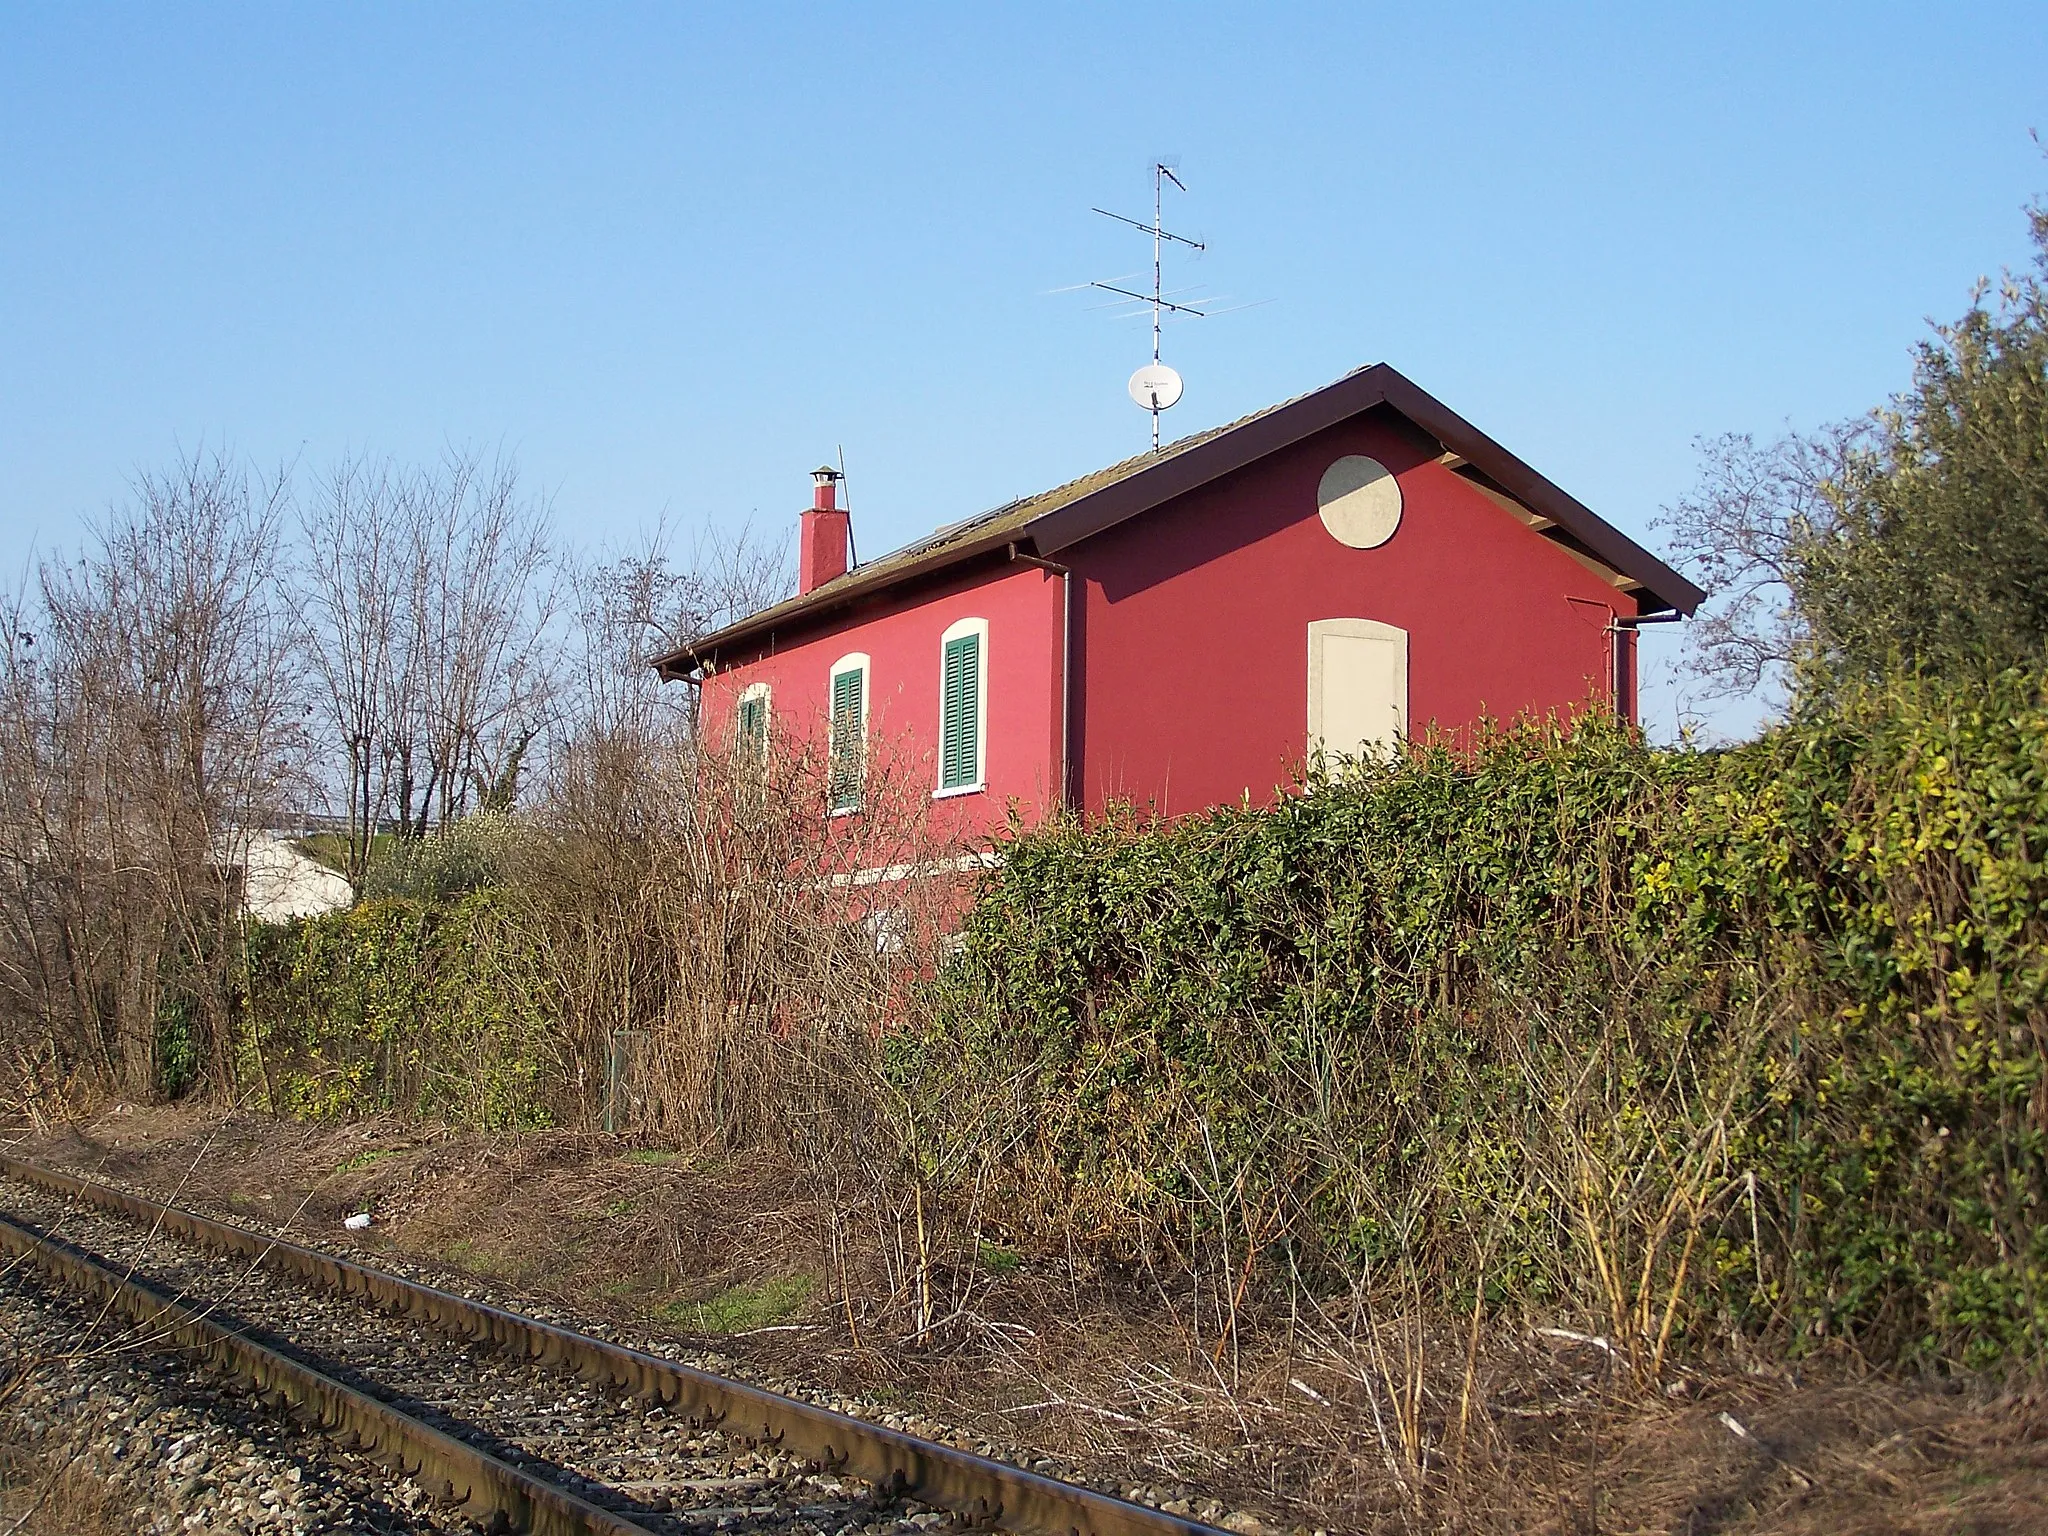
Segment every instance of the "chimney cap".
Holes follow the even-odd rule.
[[[821,486],[830,484],[843,478],[838,470],[830,466],[821,466],[811,473],[815,483]]]

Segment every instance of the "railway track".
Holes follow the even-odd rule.
[[[746,1528],[860,1536],[946,1523],[993,1525],[1028,1536],[1228,1536],[1214,1528],[461,1296],[43,1166],[0,1156],[7,1210],[0,1218],[0,1251],[119,1315],[152,1347],[194,1354],[416,1482],[486,1531],[527,1531],[539,1536],[664,1536]]]

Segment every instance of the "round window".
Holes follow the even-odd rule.
[[[1356,549],[1372,549],[1388,541],[1397,529],[1402,511],[1402,494],[1396,478],[1381,462],[1367,456],[1349,455],[1334,461],[1321,477],[1317,494],[1320,517],[1328,532],[1342,544]]]

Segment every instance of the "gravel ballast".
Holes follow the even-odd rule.
[[[524,1470],[660,1533],[767,1527],[837,1536],[889,1536],[954,1524],[954,1516],[899,1500],[878,1503],[871,1491],[772,1450],[734,1441],[554,1367],[448,1337],[414,1321],[395,1318],[114,1217],[16,1186],[5,1202],[20,1216],[160,1285],[217,1304],[226,1318],[268,1336],[266,1342]],[[254,1459],[245,1478],[235,1458],[176,1445],[173,1428],[131,1451],[126,1435],[152,1411],[207,1412],[240,1391],[198,1379],[176,1359],[119,1348],[97,1356],[97,1369],[148,1375],[164,1410],[122,1406],[69,1415],[60,1410],[71,1381],[46,1388],[60,1394],[28,1430],[38,1436],[77,1437],[83,1454],[125,1478],[129,1455],[167,1467],[162,1485],[147,1488],[148,1508],[189,1514],[171,1529],[324,1529],[467,1530],[475,1526],[430,1512],[416,1488],[381,1475],[364,1523],[336,1525],[346,1512],[303,1514],[307,1473],[301,1460],[297,1480]],[[10,1304],[47,1316],[60,1299],[17,1269],[0,1286]],[[89,1321],[74,1311],[70,1325],[45,1324],[41,1336],[70,1341],[40,1352],[64,1359],[77,1355]],[[302,1453],[307,1439],[244,1398],[237,1406],[269,1421],[271,1438],[289,1433]],[[241,1460],[257,1457],[253,1433],[233,1439]]]

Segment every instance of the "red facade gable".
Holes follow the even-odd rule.
[[[926,780],[947,830],[971,839],[999,829],[1013,808],[1028,822],[1063,802],[1091,811],[1114,799],[1175,814],[1245,797],[1262,803],[1295,777],[1319,739],[1332,750],[1363,750],[1375,739],[1611,701],[1633,714],[1632,620],[1697,603],[1698,590],[1383,366],[1267,413],[966,524],[819,587],[661,661],[665,673],[699,678],[705,731],[716,740],[744,727],[825,741],[837,684],[841,737],[854,730],[899,774]]]

